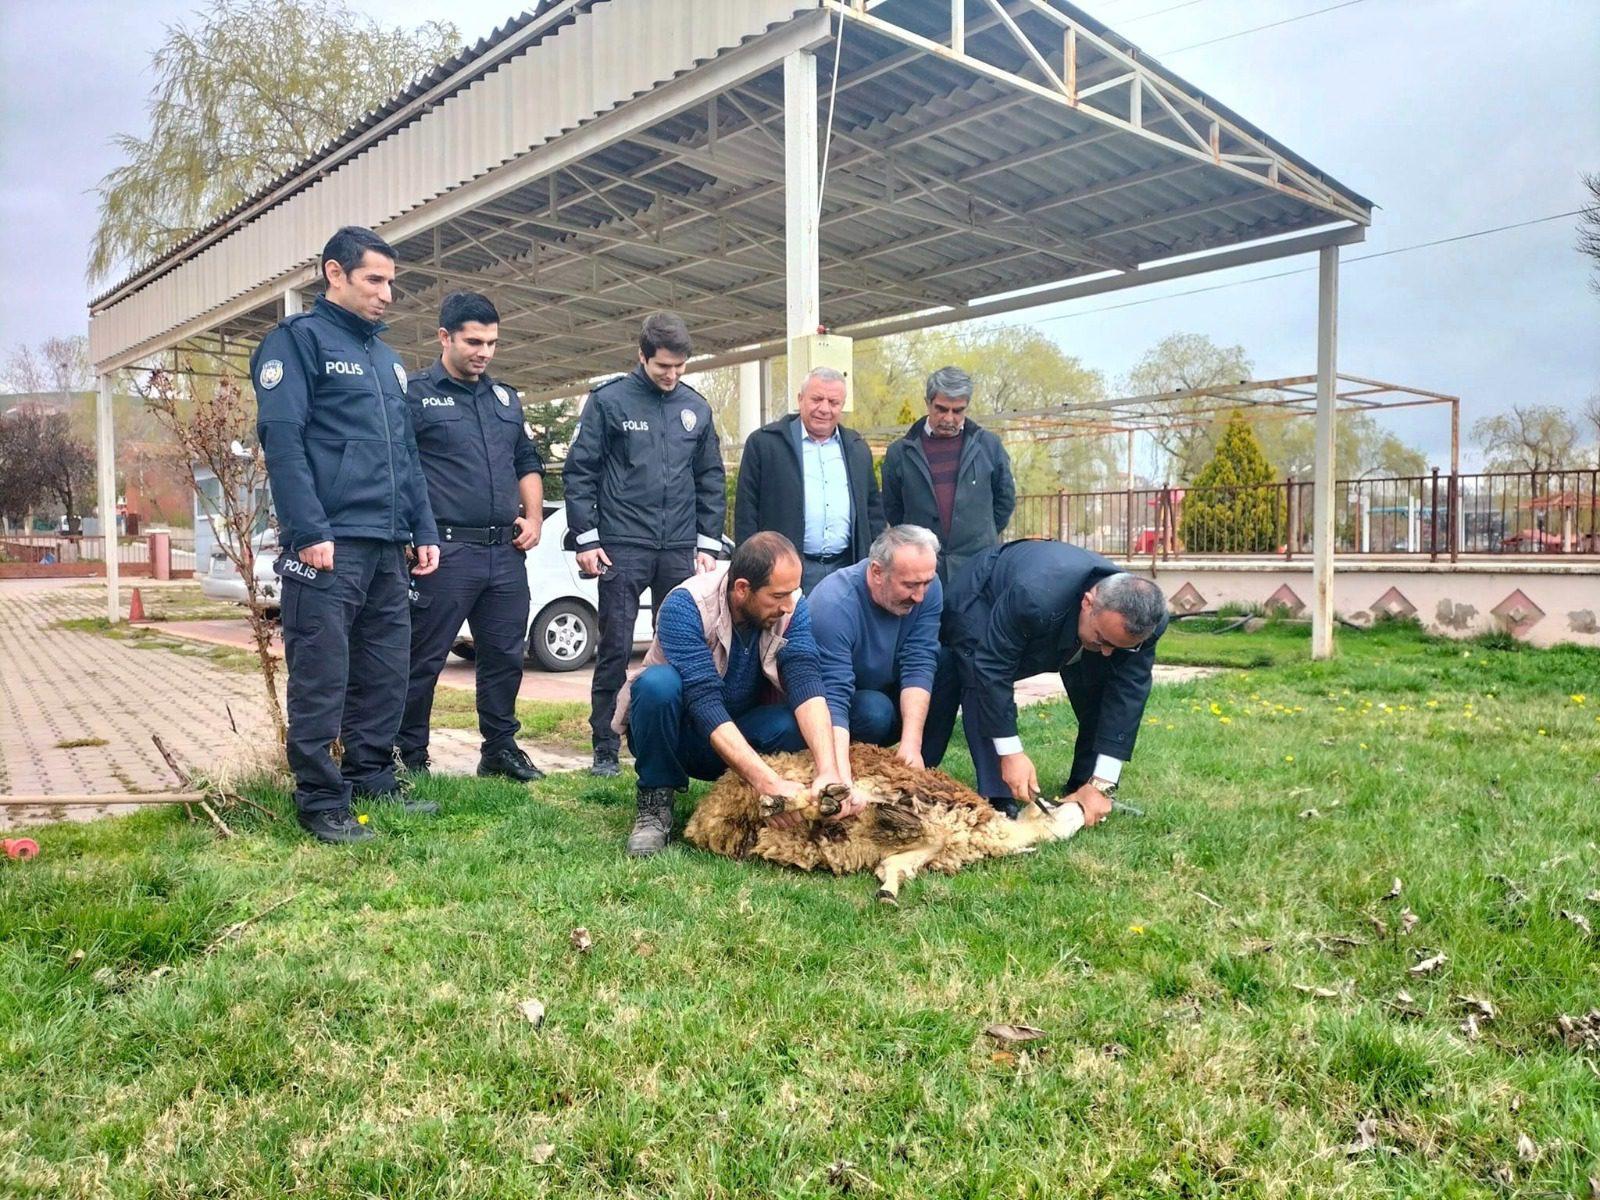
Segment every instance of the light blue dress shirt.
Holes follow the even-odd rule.
[[[836,429],[829,439],[820,443],[805,433],[801,428],[800,433],[804,502],[804,541],[802,552],[813,557],[826,557],[843,552],[849,545],[851,527],[849,483],[844,460],[841,437]]]

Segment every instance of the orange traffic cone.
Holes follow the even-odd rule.
[[[146,617],[139,588],[135,587],[132,592],[129,616],[129,623],[140,623],[145,621]]]

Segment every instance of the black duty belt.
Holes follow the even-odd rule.
[[[514,526],[465,527],[440,524],[438,527],[442,543],[463,543],[477,545],[495,545],[512,543],[516,535]]]
[[[849,552],[845,550],[829,555],[802,554],[805,560],[820,565],[830,565],[846,560]]]

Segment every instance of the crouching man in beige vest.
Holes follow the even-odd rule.
[[[629,854],[648,857],[664,848],[670,836],[675,791],[687,787],[689,778],[716,779],[730,766],[760,794],[788,796],[801,791],[800,784],[779,777],[760,756],[764,753],[810,749],[816,765],[815,787],[842,782],[807,603],[799,594],[802,566],[793,544],[779,533],[757,533],[737,547],[728,563],[679,584],[659,605],[656,636],[640,669],[619,693],[614,729],[626,734],[638,768],[637,818],[627,845]],[[859,799],[853,796],[840,812],[841,819],[860,811]]]

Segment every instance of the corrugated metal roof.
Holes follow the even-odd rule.
[[[446,290],[487,291],[502,308],[502,364],[512,380],[532,390],[560,387],[626,365],[642,314],[663,306],[684,312],[701,351],[720,352],[781,337],[784,314],[783,76],[779,57],[761,52],[819,0],[650,0],[652,38],[638,35],[639,0],[576,0],[530,48],[493,67],[369,147],[354,130],[342,164],[204,248],[180,254],[134,292],[95,314],[95,361],[141,346],[301,264],[339,223],[382,224],[423,205],[402,238],[393,342],[417,362],[432,354],[435,308]],[[1366,220],[1371,204],[1077,11],[1062,3],[1056,9],[1111,49],[1087,53],[1077,86],[1097,88],[1104,116],[1013,86],[1013,81],[896,40],[883,26],[851,19],[844,30],[820,228],[822,318],[835,328],[1012,292],[1352,219]],[[758,66],[700,102],[661,107],[665,115],[539,173],[516,169],[517,147],[573,145],[560,137],[599,113],[636,107],[741,46]],[[1128,101],[1109,88],[1126,69],[1125,54],[1204,122],[1217,121],[1211,155],[1178,143],[1177,112],[1149,101],[1138,131]],[[971,5],[966,47],[987,64],[1036,83],[1043,78],[1005,28]],[[891,0],[869,10],[876,19],[938,41],[947,5]],[[1015,23],[1040,45],[1061,44],[1057,22],[1029,0],[1007,0]],[[497,194],[428,223],[428,205],[474,179],[491,185]],[[230,337],[253,337],[270,312],[259,308],[231,325]],[[825,112],[837,41],[817,52]],[[1284,187],[1226,159],[1281,165]],[[489,61],[506,42],[508,26],[481,45]]]

